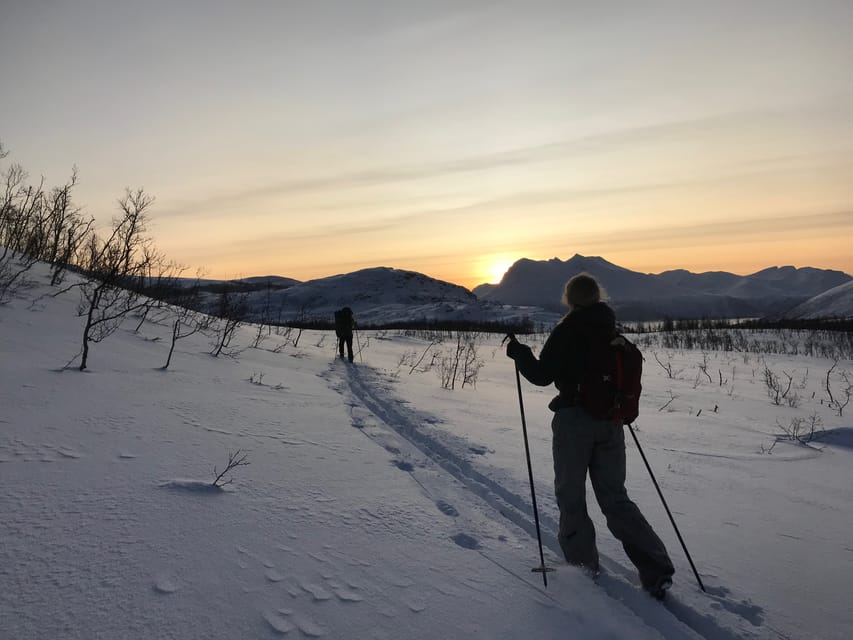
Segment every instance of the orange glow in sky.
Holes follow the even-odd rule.
[[[68,4],[16,3],[4,7],[0,27],[0,81],[16,90],[4,93],[0,138],[12,161],[56,185],[78,166],[77,202],[106,226],[125,187],[143,187],[156,197],[150,227],[156,246],[169,258],[215,278],[278,275],[305,280],[377,266],[414,270],[469,287],[498,280],[513,260],[596,255],[635,271],[656,272],[676,268],[750,273],[775,264],[853,270],[853,44],[847,33],[853,21],[853,3],[766,0],[689,3],[551,3],[542,9],[528,3],[323,2],[311,3],[226,2],[182,3],[94,0],[83,9]]]

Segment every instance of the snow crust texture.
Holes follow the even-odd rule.
[[[31,303],[46,287],[0,308],[0,638],[22,640],[49,638],[414,638],[617,638],[658,639],[849,638],[853,631],[846,593],[853,572],[850,425],[819,402],[826,359],[750,356],[706,353],[705,367],[725,373],[726,383],[695,382],[703,352],[657,352],[681,371],[674,379],[648,365],[638,432],[709,591],[701,594],[632,444],[629,448],[629,491],[663,538],[677,565],[675,585],[665,604],[657,603],[639,588],[634,570],[593,507],[604,571],[596,582],[562,562],[554,535],[558,516],[553,500],[548,401],[550,390],[524,387],[546,565],[553,567],[547,590],[531,568],[539,563],[512,365],[503,355],[498,336],[481,336],[478,349],[485,363],[475,388],[443,389],[434,370],[411,369],[406,355],[444,347],[423,336],[364,331],[355,365],[335,357],[332,334],[305,331],[297,345],[268,342],[250,350],[255,327],[243,327],[235,340],[244,346],[227,357],[212,358],[208,336],[199,334],[179,343],[169,370],[163,367],[171,323],[168,313],[154,314],[135,332],[135,321],[92,349],[88,372],[62,368],[78,347],[80,323],[73,294]],[[797,376],[802,404],[795,408],[770,404],[760,378],[762,365]],[[810,447],[776,440],[780,423],[815,411],[828,435]],[[233,470],[230,484],[212,487],[213,472],[236,450],[246,451],[250,464]]]

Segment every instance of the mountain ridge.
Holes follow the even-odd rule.
[[[301,282],[278,276],[260,276],[231,281],[204,281],[213,285],[203,288],[210,297],[233,285],[233,290],[246,293],[251,317],[255,318],[273,305],[281,321],[328,320],[335,309],[349,305],[362,322],[377,324],[417,321],[429,322],[456,321],[490,322],[515,321],[524,318],[549,323],[567,311],[560,301],[565,282],[579,272],[590,273],[601,283],[619,318],[625,321],[659,320],[663,318],[712,318],[783,317],[787,312],[832,289],[853,281],[853,277],[840,271],[810,267],[772,266],[744,276],[722,271],[694,273],[684,269],[674,269],[655,274],[637,272],[612,263],[599,256],[583,256],[576,253],[566,261],[556,258],[539,261],[522,257],[511,266],[498,284],[479,285],[472,290],[413,271],[384,267],[373,267]],[[842,301],[833,298],[833,309],[846,309],[843,299],[853,295],[852,288],[838,293]]]
[[[511,266],[499,284],[473,289],[480,299],[510,304],[538,306],[553,310],[558,309],[564,284],[573,275],[583,272],[593,275],[601,284],[620,318],[635,320],[652,320],[664,317],[692,318],[703,317],[740,317],[777,316],[823,292],[852,280],[851,276],[843,272],[810,267],[774,266],[743,276],[721,271],[712,271],[695,274],[684,269],[675,269],[656,274],[636,272],[614,264],[598,256],[588,257],[577,254],[565,261],[555,258],[545,261],[520,260]]]

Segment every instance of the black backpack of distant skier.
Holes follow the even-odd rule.
[[[353,318],[352,311],[349,307],[345,307],[334,312],[335,327],[336,333],[339,336],[352,332]]]
[[[638,417],[643,358],[639,348],[622,335],[615,333],[590,337],[585,362],[584,373],[579,388],[579,404],[594,418],[605,419],[624,424],[630,424]]]

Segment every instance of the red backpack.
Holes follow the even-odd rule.
[[[622,335],[617,333],[608,336],[591,338],[583,378],[579,386],[579,395],[580,405],[594,418],[607,419],[624,424],[630,424],[638,417],[643,357],[639,349]]]

